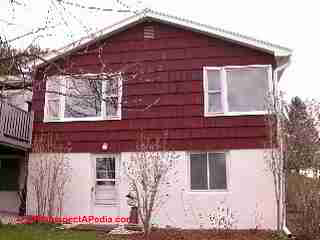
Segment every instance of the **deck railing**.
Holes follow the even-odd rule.
[[[22,149],[27,149],[31,148],[32,133],[33,119],[33,112],[27,112],[11,104],[0,101],[0,144],[3,144]]]

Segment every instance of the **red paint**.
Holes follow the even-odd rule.
[[[59,67],[68,69],[74,72],[100,72],[101,68],[97,46],[104,46],[101,57],[108,68],[115,70],[131,67],[127,71],[140,72],[139,78],[129,80],[124,87],[124,101],[122,111],[123,120],[117,121],[75,122],[61,123],[43,123],[44,94],[42,90],[44,84],[35,84],[39,87],[34,90],[33,107],[36,122],[34,126],[34,133],[52,131],[61,133],[64,142],[71,142],[72,152],[102,152],[101,147],[103,143],[108,143],[108,151],[113,152],[133,151],[138,130],[142,128],[153,134],[159,134],[164,130],[169,130],[168,142],[171,148],[178,150],[204,150],[264,148],[267,142],[264,116],[204,117],[202,67],[207,66],[240,65],[255,64],[274,64],[275,59],[272,55],[228,42],[164,24],[154,23],[155,29],[155,39],[143,40],[143,32],[144,22],[135,26],[76,52],[69,56],[55,62]],[[36,76],[38,83],[42,76],[42,71],[50,75],[58,71],[54,67],[40,70]],[[145,111],[139,111],[157,99],[161,98],[158,104]],[[137,99],[142,100],[137,104]]]

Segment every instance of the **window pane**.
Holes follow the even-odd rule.
[[[208,112],[222,112],[222,106],[221,97],[221,93],[209,93],[208,96]]]
[[[101,186],[115,186],[115,181],[98,181],[97,180],[96,185]]]
[[[48,104],[47,109],[47,116],[51,119],[58,119],[59,117],[59,99],[55,100],[54,98],[54,100],[48,99],[47,104]]]
[[[111,157],[109,158],[97,158],[96,161],[96,178],[99,179],[115,179],[115,158]]]
[[[106,109],[106,115],[109,116],[117,116],[118,104],[118,97],[108,97],[105,99]]]
[[[115,80],[106,80],[106,96],[117,96],[118,94],[119,89],[118,84],[118,79],[113,79]]]
[[[59,93],[61,93],[62,81],[61,77],[56,77],[55,76],[48,78],[46,81],[46,85],[47,95],[48,99],[57,99],[59,97]]]
[[[221,90],[220,81],[220,71],[218,70],[207,70],[208,84],[208,88],[209,92],[211,90]]]
[[[57,77],[50,77],[52,78],[48,78],[46,84],[47,84],[46,88],[47,108],[47,112],[46,112],[48,119],[59,119],[60,100],[61,92],[61,85],[62,83],[61,78]]]
[[[266,68],[248,68],[244,69],[227,69],[227,75],[228,97],[229,111],[234,112],[261,111],[265,109],[265,99],[268,88],[268,72]]]
[[[209,175],[210,181],[210,189],[225,189],[227,188],[226,169],[226,163],[225,154],[223,153],[209,153],[209,171],[210,177]]]
[[[208,189],[207,176],[207,163],[206,154],[204,153],[202,154],[191,154],[190,157],[191,186],[191,189],[195,190],[199,190],[203,189],[204,190]]]
[[[115,179],[115,158],[109,158],[105,159],[107,160],[107,175],[109,179]]]
[[[101,116],[101,103],[102,85],[101,81],[96,80],[82,79],[68,79],[67,82],[66,97],[65,110],[64,117],[74,118],[89,117]]]

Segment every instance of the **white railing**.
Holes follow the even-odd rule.
[[[31,148],[32,133],[33,119],[33,112],[27,112],[10,104],[6,103],[0,101],[0,143],[7,144],[11,146],[26,149]]]

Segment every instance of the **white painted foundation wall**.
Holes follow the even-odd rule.
[[[186,228],[211,228],[208,214],[213,213],[219,207],[228,207],[234,213],[234,219],[233,228],[242,229],[251,229],[256,227],[266,229],[275,229],[276,225],[276,205],[274,195],[273,179],[271,173],[267,170],[266,161],[266,150],[256,149],[250,150],[231,150],[227,152],[228,191],[220,192],[211,191],[199,192],[190,191],[188,168],[189,159],[188,152],[179,151],[175,153],[180,156],[176,162],[175,169],[178,173],[175,178],[176,182],[168,193],[170,197],[166,203],[154,217],[153,223],[163,227],[169,225],[169,226]],[[94,196],[91,191],[94,184],[94,177],[92,165],[92,154],[88,153],[70,153],[67,156],[70,161],[72,169],[72,179],[67,188],[64,203],[64,216],[89,216],[94,214]],[[118,190],[119,202],[115,207],[105,207],[98,216],[125,217],[129,217],[129,207],[125,196],[128,194],[128,182],[124,173],[123,162],[129,160],[132,153],[121,153],[116,186]],[[36,214],[35,199],[30,180],[28,181],[28,193],[27,212],[30,216]],[[36,161],[36,154],[30,154],[30,161]]]

